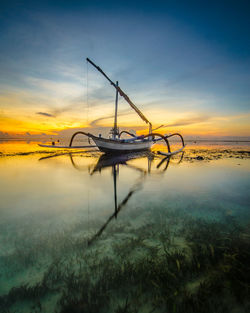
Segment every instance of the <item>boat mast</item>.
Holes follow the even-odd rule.
[[[149,121],[144,115],[134,104],[126,94],[122,91],[120,87],[113,82],[102,70],[102,69],[93,62],[88,58],[85,59],[94,66],[110,83],[117,91],[120,95],[120,96],[124,98],[136,112],[141,118],[143,121],[149,124],[149,133],[153,132],[152,131],[152,125]]]
[[[117,139],[116,138],[119,133],[119,131],[117,125],[117,119],[118,103],[118,89],[116,89],[116,93],[115,106],[115,111],[114,122],[113,135],[113,139]],[[118,82],[117,80],[116,85],[118,88]]]
[[[117,172],[119,168],[119,164],[114,164],[112,167],[113,178],[114,188],[114,197],[115,209],[115,213],[116,215],[118,210],[117,203]]]

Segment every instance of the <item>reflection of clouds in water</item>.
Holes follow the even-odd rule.
[[[249,220],[249,212],[246,191],[249,186],[249,169],[234,166],[236,159],[231,159],[212,162],[183,162],[177,166],[171,166],[179,161],[180,156],[171,159],[166,173],[162,175],[156,174],[163,171],[167,163],[161,158],[150,158],[146,156],[126,158],[122,155],[120,160],[100,156],[100,153],[81,153],[59,154],[38,162],[40,155],[6,158],[4,162],[0,162],[0,175],[4,184],[0,190],[1,201],[0,220],[0,242],[2,249],[0,260],[1,279],[4,283],[0,290],[0,295],[9,300],[11,287],[16,287],[12,292],[12,304],[15,295],[23,294],[18,303],[28,312],[27,306],[31,303],[36,306],[39,300],[43,310],[49,313],[58,309],[58,298],[63,308],[78,292],[81,296],[83,285],[92,302],[88,304],[88,308],[101,299],[96,283],[110,291],[117,284],[115,290],[121,286],[120,281],[127,281],[130,287],[134,278],[143,277],[143,286],[149,288],[149,303],[153,291],[156,287],[158,296],[167,284],[173,293],[184,288],[190,288],[190,274],[203,280],[206,266],[218,261],[220,266],[214,268],[213,275],[221,274],[220,269],[225,260],[221,245],[222,240],[226,236],[225,252],[235,254],[239,241],[234,240],[236,222]],[[117,208],[115,213],[114,200],[114,184],[112,172],[115,165],[117,176]],[[130,291],[123,282],[120,297],[126,292],[124,303]],[[162,275],[168,275],[167,268],[172,273],[161,286]],[[74,163],[80,171],[73,169],[69,156],[73,158]],[[205,247],[201,254],[197,254],[201,243]],[[45,295],[50,297],[50,305],[47,306]],[[242,257],[246,250],[242,250],[236,257]],[[36,291],[35,303],[30,300]],[[234,247],[228,242],[238,242]],[[187,262],[192,256],[195,262]],[[241,247],[246,247],[245,243],[241,241]],[[176,277],[172,286],[173,273]],[[157,286],[152,287],[152,279]],[[241,159],[241,163],[250,161]],[[57,286],[56,291],[50,286]],[[154,276],[148,276],[152,271]],[[22,300],[29,295],[25,302]],[[95,168],[95,174],[91,175]]]

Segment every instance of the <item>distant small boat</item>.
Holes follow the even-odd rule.
[[[47,145],[39,145],[43,147],[58,148],[66,148],[81,149],[87,146],[73,146],[72,144],[74,139],[76,135],[80,134],[84,135],[93,140],[96,146],[99,150],[108,154],[126,153],[133,152],[137,152],[141,151],[150,150],[154,143],[160,140],[164,140],[165,144],[167,145],[168,151],[167,153],[163,152],[158,153],[168,156],[181,152],[185,146],[183,137],[178,133],[167,135],[163,135],[159,133],[152,132],[152,124],[139,109],[122,90],[119,86],[117,80],[116,84],[103,72],[101,68],[88,58],[86,60],[98,70],[110,83],[116,90],[115,106],[114,125],[110,132],[110,138],[104,138],[100,135],[96,136],[92,134],[80,131],[73,134],[71,138],[69,146]],[[132,133],[127,131],[123,131],[119,132],[119,129],[117,124],[118,104],[118,95],[124,98],[138,115],[139,115],[141,119],[149,125],[149,131],[147,135],[136,136]],[[179,136],[181,140],[182,144],[181,148],[175,151],[171,152],[170,145],[168,139],[168,138],[175,136]],[[126,134],[131,137],[127,139],[121,138],[122,134]]]

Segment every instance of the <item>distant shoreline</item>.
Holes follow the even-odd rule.
[[[250,140],[236,140],[238,139],[233,140],[221,139],[185,139],[185,142],[250,142]],[[37,138],[30,139],[16,138],[0,138],[0,141],[23,141],[27,142],[27,141],[31,142],[44,141],[51,141],[51,139]],[[65,140],[70,140],[70,138],[62,138]],[[82,139],[81,139],[80,141],[86,141]]]

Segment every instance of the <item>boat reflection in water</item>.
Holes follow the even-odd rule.
[[[105,154],[101,155],[97,161],[94,165],[86,165],[82,166],[78,165],[74,158],[77,156],[79,157],[79,152],[74,153],[59,153],[40,158],[39,161],[46,159],[53,158],[64,155],[68,155],[72,164],[75,169],[79,171],[88,172],[91,177],[97,173],[98,173],[107,168],[111,168],[112,171],[114,195],[114,210],[113,214],[109,216],[107,220],[94,236],[88,241],[88,245],[91,245],[102,233],[108,225],[113,219],[116,219],[119,213],[126,205],[131,197],[142,188],[143,184],[145,180],[148,175],[163,175],[168,168],[171,162],[177,163],[178,164],[182,162],[184,154],[184,151],[180,152],[177,159],[176,155],[174,161],[172,156],[163,157],[155,154],[149,151],[145,152],[131,153],[119,155],[109,155]],[[119,204],[117,198],[117,180],[119,173],[119,167],[124,166],[140,173],[140,176],[132,186],[127,194]],[[139,166],[128,162],[137,159],[142,159],[147,160],[147,167],[145,168]],[[152,166],[153,162],[155,165],[152,171]],[[81,158],[85,156],[81,154]]]

